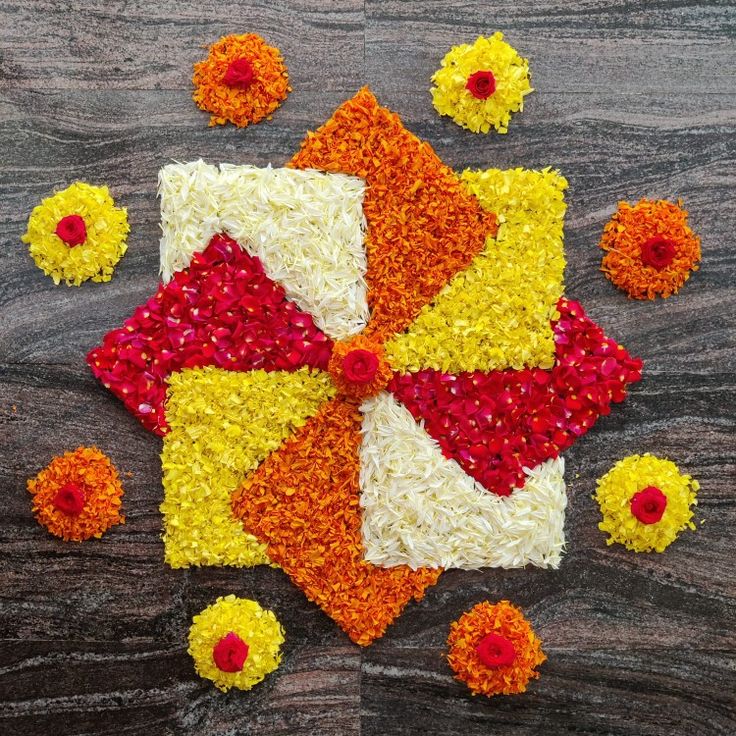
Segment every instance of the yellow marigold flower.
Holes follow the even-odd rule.
[[[611,536],[606,540],[609,545],[617,542],[636,552],[664,551],[686,527],[694,530],[692,506],[697,504],[696,495],[700,484],[689,475],[682,474],[674,462],[647,453],[643,455],[631,455],[621,460],[598,481],[595,497],[600,506],[603,518],[598,527]]]
[[[78,181],[42,201],[32,212],[22,241],[29,244],[30,253],[37,266],[57,284],[63,279],[67,285],[78,285],[90,279],[95,282],[106,282],[110,280],[115,266],[127,250],[126,239],[129,229],[126,208],[116,208],[107,186],[98,187]]]
[[[502,32],[497,32],[489,37],[479,37],[473,45],[463,44],[452,48],[443,58],[440,69],[435,72],[432,79],[436,86],[431,89],[435,109],[442,115],[448,115],[459,125],[474,132],[488,133],[493,126],[499,133],[507,133],[511,113],[523,110],[523,98],[532,91],[528,61],[520,56],[514,48],[504,41]]]
[[[202,677],[211,680],[223,692],[233,687],[247,691],[279,666],[281,658],[280,648],[284,641],[283,628],[273,612],[262,608],[256,601],[229,596],[218,598],[216,602],[194,617],[189,633],[189,653],[194,660],[196,672]]]

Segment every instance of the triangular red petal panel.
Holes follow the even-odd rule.
[[[380,568],[364,560],[361,527],[358,449],[361,441],[361,415],[356,406],[341,399],[333,399],[268,457],[233,496],[233,512],[243,523],[245,529],[266,545],[269,558],[279,564],[308,597],[320,606],[357,644],[367,645],[380,636],[411,599],[422,599],[426,587],[435,583],[441,571],[437,569],[412,569],[407,566]]]
[[[523,467],[531,468],[548,459],[556,457],[591,428],[599,416],[609,414],[611,402],[620,402],[625,398],[627,385],[641,378],[642,363],[604,334],[577,302],[561,299],[558,306],[561,318],[554,324],[556,363],[552,370],[533,369],[462,373],[451,375],[429,369],[394,377],[389,388],[440,445],[446,457],[456,460],[466,472],[489,490],[499,495],[507,495],[524,483]]]
[[[259,259],[246,253],[229,237],[221,235],[214,237],[206,249],[194,257],[187,269],[180,271],[120,327],[108,333],[100,346],[89,351],[87,361],[96,377],[120,399],[145,427],[161,435],[166,432],[164,409],[167,376],[183,368],[213,365],[226,370],[294,370],[305,365],[326,369],[332,347],[332,341],[315,326],[312,318],[287,299],[283,289],[266,275]]]

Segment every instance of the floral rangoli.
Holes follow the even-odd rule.
[[[162,216],[161,267],[164,280],[155,295],[87,356],[93,372],[147,428],[163,437],[165,557],[171,566],[276,564],[358,644],[368,645],[447,568],[557,566],[564,548],[564,451],[625,397],[628,385],[640,378],[641,362],[607,336],[563,290],[564,179],[554,171],[498,170],[454,172],[364,88],[306,140],[285,169],[191,163],[164,167],[160,179]]]

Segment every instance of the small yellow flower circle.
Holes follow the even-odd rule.
[[[194,617],[189,634],[189,653],[193,658],[197,673],[202,677],[210,680],[223,692],[233,687],[247,691],[279,666],[281,658],[280,648],[284,641],[284,630],[273,612],[264,609],[255,601],[229,595],[221,598]],[[214,652],[219,643],[233,639],[246,645],[235,666],[222,669],[216,664]],[[245,651],[245,661],[241,659]]]
[[[436,86],[431,89],[434,107],[440,114],[449,116],[459,125],[476,133],[488,133],[493,126],[499,133],[507,133],[511,113],[523,110],[523,98],[532,91],[528,60],[520,56],[514,48],[504,41],[502,32],[497,32],[489,37],[479,37],[472,45],[464,44],[453,47],[443,58],[440,68],[434,73],[432,80]]]
[[[595,498],[599,503],[603,518],[598,527],[611,536],[607,540],[607,544],[619,543],[636,552],[664,551],[686,527],[694,530],[692,506],[697,504],[696,495],[700,484],[689,475],[682,474],[674,462],[647,453],[643,455],[631,455],[617,462],[597,483]],[[636,497],[651,493],[666,497],[664,512],[655,514],[656,521],[639,520],[636,514]]]
[[[57,284],[64,280],[67,285],[78,285],[90,279],[95,282],[105,282],[110,280],[115,266],[127,250],[126,239],[129,229],[126,208],[116,208],[107,186],[100,187],[81,182],[75,182],[65,189],[45,199],[33,209],[22,241],[29,244],[30,253],[37,266]]]

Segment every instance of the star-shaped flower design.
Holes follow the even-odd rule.
[[[165,539],[167,559],[171,565],[276,563],[360,645],[379,637],[412,597],[419,599],[445,567],[557,565],[562,551],[565,496],[561,452],[593,425],[640,375],[641,363],[602,333],[577,304],[563,298],[562,229],[565,180],[552,171],[466,172],[460,178],[364,89],[307,140],[285,170],[191,164],[162,171],[162,270],[171,280],[87,358],[93,371],[148,428],[164,436]]]

